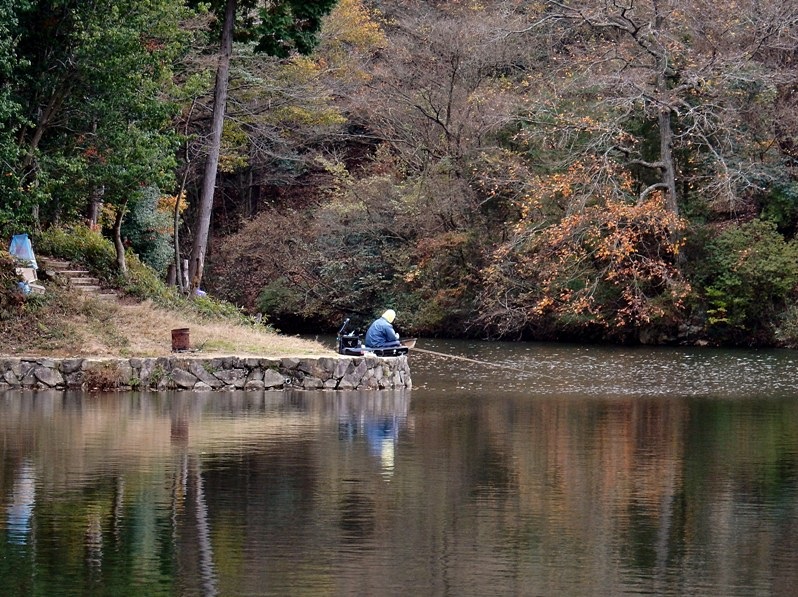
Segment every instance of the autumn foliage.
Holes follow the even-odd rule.
[[[139,1],[127,3],[136,19],[107,15],[93,3],[75,3],[77,19],[62,21],[49,10],[26,11],[12,1],[0,26],[10,43],[0,43],[0,71],[11,83],[0,99],[0,201],[0,229],[7,234],[111,214],[99,222],[119,236],[118,253],[126,247],[161,272],[185,259],[211,227],[203,289],[268,319],[286,331],[335,331],[346,316],[361,325],[389,306],[397,310],[401,333],[425,336],[798,346],[798,248],[798,68],[798,12],[793,1],[742,0],[729,3],[641,0],[637,2],[397,1],[273,2],[242,0],[232,52],[218,167],[207,168],[218,41],[222,2]],[[305,56],[290,49],[310,50],[308,33],[318,25],[318,46]],[[293,22],[286,8],[311,9],[311,18]],[[255,51],[254,42],[278,44],[268,56]],[[254,29],[257,5],[271,18]],[[279,32],[292,25],[299,37],[288,39]]]
[[[565,217],[553,225],[542,227],[532,214],[520,221],[513,237],[495,249],[490,266],[485,269],[485,290],[482,295],[483,319],[496,336],[520,336],[532,330],[549,337],[564,337],[593,334],[622,340],[635,337],[643,327],[672,326],[691,288],[680,272],[677,263],[686,223],[666,208],[660,195],[643,203],[634,203],[614,198],[599,201]]]

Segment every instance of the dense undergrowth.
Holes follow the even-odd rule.
[[[342,197],[319,202],[300,213],[269,209],[244,225],[238,233],[218,240],[209,285],[216,294],[265,314],[278,324],[308,321],[333,329],[347,316],[361,329],[382,309],[392,307],[399,313],[397,323],[403,333],[423,336],[522,339],[557,341],[739,346],[798,346],[798,247],[792,226],[779,227],[768,211],[743,218],[724,212],[678,217],[656,202],[594,201],[579,212],[549,221],[543,210],[556,211],[556,197],[529,209],[514,227],[491,221],[488,207],[448,201],[443,193],[419,210],[414,190],[363,181]],[[441,232],[436,224],[450,217],[458,229]],[[228,263],[234,263],[248,275],[229,275]],[[768,195],[760,200],[767,207]]]

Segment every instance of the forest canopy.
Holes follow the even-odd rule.
[[[288,330],[334,330],[346,316],[361,325],[389,306],[396,310],[401,331],[420,335],[673,344],[798,345],[798,179],[798,0],[739,1],[722,4],[687,0],[430,2],[399,0],[278,1],[0,0],[0,226],[4,237],[85,223],[116,241],[121,270],[128,250],[181,286],[181,262],[191,256],[192,283]]]

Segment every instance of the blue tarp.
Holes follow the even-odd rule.
[[[21,261],[25,262],[27,266],[38,270],[38,267],[32,247],[31,242],[27,234],[19,234],[13,236],[9,249],[9,253]]]

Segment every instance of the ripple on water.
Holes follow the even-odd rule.
[[[429,349],[442,354],[411,353],[410,362],[415,386],[439,390],[489,391],[499,389],[536,395],[695,396],[718,397],[759,396],[781,396],[798,394],[798,388],[795,353],[789,350],[742,350],[695,348],[630,348],[593,346],[441,341],[431,340]],[[426,348],[428,343],[420,339],[418,346]]]

